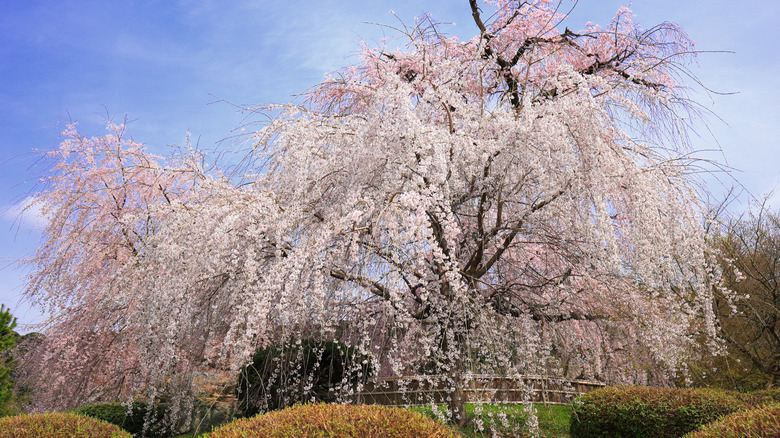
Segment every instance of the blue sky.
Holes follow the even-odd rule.
[[[290,101],[292,96],[319,82],[325,73],[355,62],[354,54],[362,39],[375,47],[383,36],[393,36],[393,31],[368,23],[399,24],[389,10],[408,23],[426,11],[439,21],[456,23],[446,28],[449,33],[469,38],[476,33],[466,0],[335,0],[307,1],[127,0],[122,2],[75,0],[9,0],[0,2],[0,212],[7,212],[0,219],[0,268],[34,250],[40,236],[13,213],[33,190],[36,175],[29,170],[36,157],[32,150],[46,150],[57,146],[59,133],[69,120],[78,121],[82,133],[101,135],[106,117],[121,121],[127,114],[130,134],[153,150],[163,152],[167,145],[184,143],[188,130],[201,147],[212,148],[243,120],[245,115],[220,99],[240,105]],[[734,174],[750,193],[760,197],[780,183],[780,86],[776,78],[780,69],[780,29],[780,2],[769,0],[633,0],[580,0],[566,26],[579,30],[588,20],[606,25],[620,6],[630,6],[644,28],[666,20],[682,25],[702,51],[730,51],[735,53],[702,53],[692,71],[712,90],[739,93],[727,96],[696,94],[693,98],[723,119],[709,118],[709,130],[694,142],[701,149],[717,147],[714,137],[724,152],[705,155],[742,171]],[[41,320],[39,313],[20,301],[25,272],[10,267],[0,270],[0,301],[10,306],[23,325]],[[747,194],[733,208],[744,208]],[[713,182],[712,191],[720,194],[723,189]],[[773,205],[780,208],[780,196]]]

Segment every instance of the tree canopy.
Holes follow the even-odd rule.
[[[709,262],[686,133],[692,108],[682,74],[695,51],[685,32],[668,22],[643,30],[624,7],[608,26],[569,30],[555,0],[488,1],[488,13],[469,0],[477,34],[468,41],[449,36],[428,16],[401,30],[404,47],[363,48],[360,63],[331,74],[297,103],[258,110],[273,116],[231,154],[242,159],[207,169],[203,155],[191,150],[162,160],[124,137],[122,124],[105,137],[85,138],[69,127],[38,199],[50,221],[40,250],[29,261],[34,269],[27,293],[56,311],[48,331],[53,343],[41,372],[58,375],[47,389],[50,404],[139,392],[187,399],[190,372],[206,367],[238,371],[258,348],[306,336],[340,340],[373,356],[379,375],[404,375],[424,367],[449,390],[451,414],[464,420],[464,387],[475,373],[521,374],[543,372],[553,365],[577,376],[642,383],[653,376],[624,365],[636,360],[673,370],[683,359],[701,319],[712,330],[711,286],[718,275]]]

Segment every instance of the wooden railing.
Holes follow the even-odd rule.
[[[549,404],[568,404],[577,396],[605,386],[604,383],[591,381],[554,378],[546,376],[526,376],[512,377],[496,375],[472,375],[464,392],[470,403],[516,403],[529,402]],[[361,392],[357,394],[354,400],[358,403],[394,406],[407,406],[435,404],[446,404],[447,394],[445,388],[446,380],[440,376],[405,376],[401,377],[369,380]]]

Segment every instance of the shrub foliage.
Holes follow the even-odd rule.
[[[702,389],[680,389],[627,386],[617,386],[600,389],[585,395],[573,404],[570,430],[572,438],[619,437],[633,438],[650,437],[654,438],[679,437],[719,418],[736,411],[747,409],[761,402],[764,398],[720,390]]]
[[[209,438],[263,437],[270,438],[293,437],[299,438],[320,437],[359,438],[402,438],[410,437],[451,438],[462,437],[459,433],[440,423],[421,414],[402,409],[379,406],[313,404],[311,405],[300,405],[251,418],[239,419],[210,433]]]
[[[355,349],[338,342],[307,339],[299,342],[289,342],[279,346],[270,346],[255,353],[251,364],[244,368],[239,377],[237,388],[238,411],[243,416],[252,416],[258,413],[281,409],[297,403],[318,402],[332,403],[338,401],[342,389],[364,382],[372,373],[369,357],[358,353]]]
[[[775,403],[780,402],[780,388],[778,387],[752,392],[751,395],[762,398],[766,404]]]
[[[752,409],[733,413],[706,425],[700,430],[685,435],[685,438],[753,438],[776,437],[780,437],[780,404],[773,404],[760,406]]]
[[[65,437],[72,438],[131,438],[130,434],[122,430],[118,426],[96,419],[72,413],[47,413],[43,414],[23,415],[7,417],[0,419],[0,436],[6,438],[61,438]]]

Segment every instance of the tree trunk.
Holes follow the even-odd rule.
[[[448,407],[452,414],[453,423],[460,427],[468,426],[469,420],[466,411],[466,403],[467,399],[464,386],[465,383],[462,379],[458,379],[454,392],[450,393],[449,396]]]
[[[780,370],[776,370],[769,375],[771,375],[770,379],[768,379],[765,385],[765,389],[770,389],[774,388],[777,384],[778,381],[780,381]]]
[[[466,376],[469,370],[469,366],[467,342],[470,323],[467,321],[449,319],[442,328],[442,350],[446,366],[439,369],[449,374],[445,382],[447,389],[447,405],[452,416],[452,420],[457,426],[462,427],[468,425],[469,421],[466,411],[466,392],[467,380]]]
[[[468,426],[469,420],[466,411],[467,396],[465,391],[468,383],[466,377],[468,365],[466,347],[465,336],[461,334],[455,335],[456,345],[452,346],[458,350],[458,354],[454,360],[451,379],[452,379],[452,391],[448,393],[448,407],[452,415],[452,421],[460,427]]]

